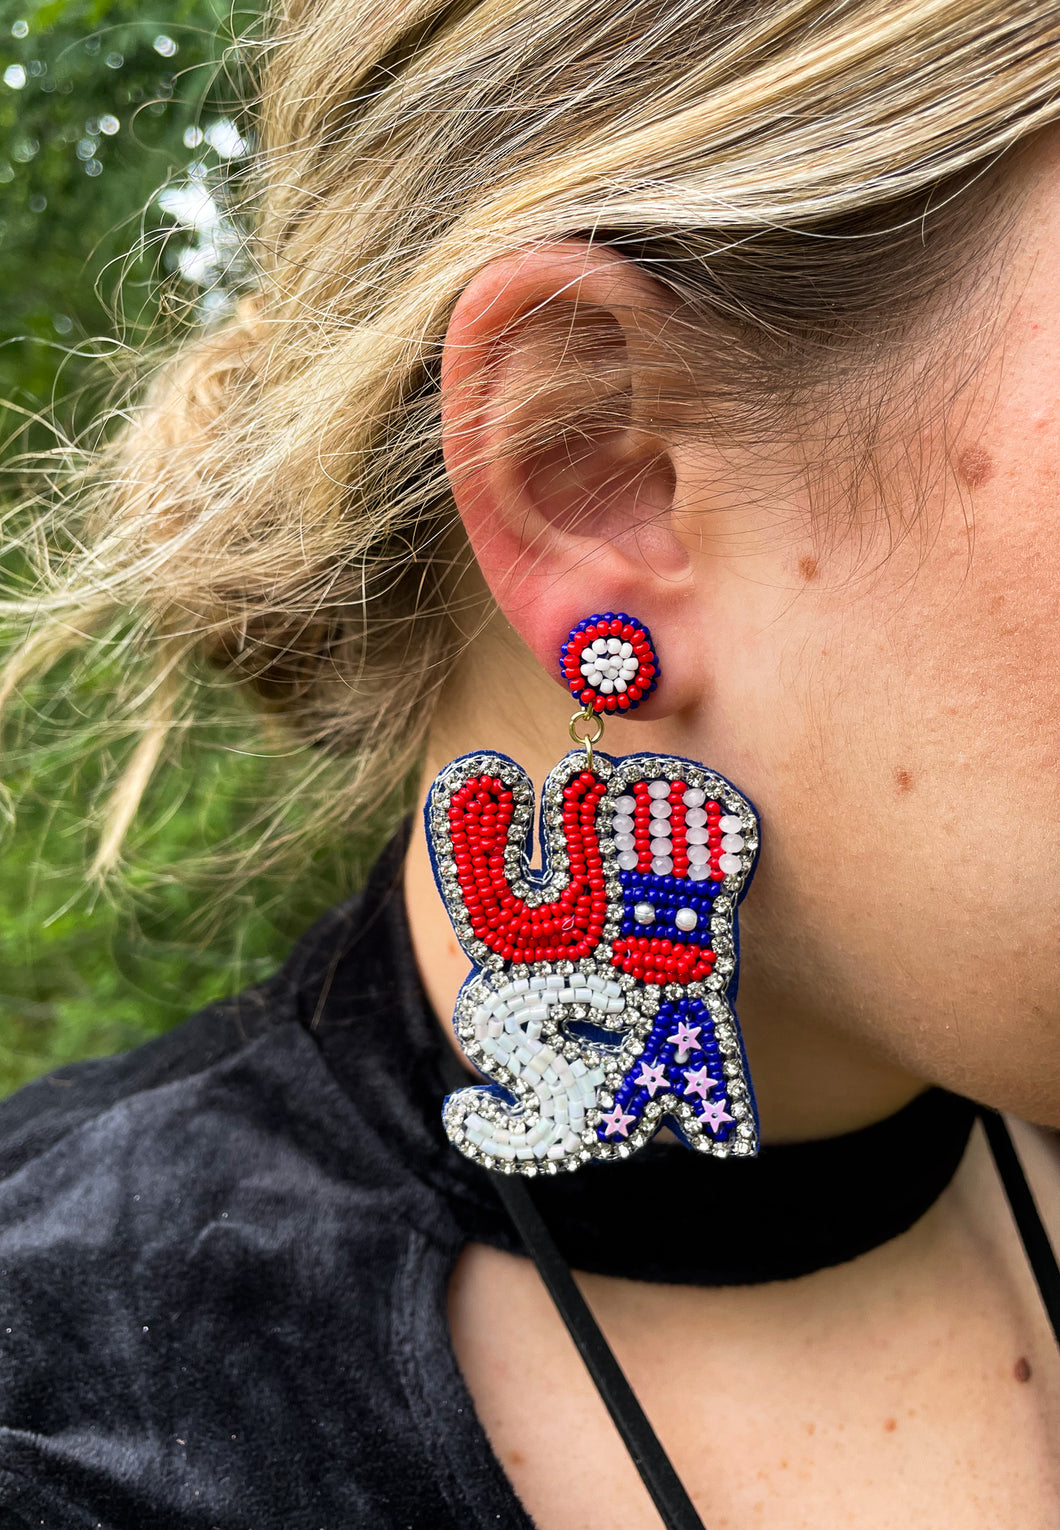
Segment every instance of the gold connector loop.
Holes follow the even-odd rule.
[[[593,750],[603,737],[604,723],[602,716],[594,711],[590,704],[572,715],[569,724],[569,733],[575,743],[583,746],[586,753],[587,769],[591,771],[593,767]],[[596,726],[591,734],[582,734],[575,730],[578,723],[592,723]]]

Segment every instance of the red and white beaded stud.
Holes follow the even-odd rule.
[[[656,688],[660,675],[660,666],[648,628],[625,613],[606,612],[585,618],[573,628],[560,650],[560,670],[564,683],[586,712],[611,715],[632,711]]]

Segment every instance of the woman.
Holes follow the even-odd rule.
[[[630,612],[652,632],[663,674],[635,716],[607,722],[606,749],[698,761],[735,783],[762,815],[762,859],[742,910],[740,1015],[765,1145],[759,1159],[722,1162],[660,1137],[629,1158],[525,1181],[707,1526],[979,1527],[1057,1523],[1060,1371],[1047,1318],[970,1100],[1009,1113],[1046,1223],[1060,1225],[1054,1128],[1060,1124],[1055,665],[1055,438],[1060,418],[1060,19],[1051,0],[714,0],[440,5],[289,0],[266,51],[255,293],[164,366],[95,477],[84,558],[40,597],[53,619],[8,672],[8,686],[114,612],[137,611],[159,666],[132,778],[116,809],[113,845],[176,707],[188,634],[310,741],[345,760],[347,793],[330,807],[351,845],[386,820],[398,835],[361,896],[316,926],[275,979],[128,1056],[78,1067],[26,1089],[0,1111],[0,1496],[6,1525],[64,1527],[520,1527],[641,1530],[659,1518],[497,1194],[506,1183],[449,1142],[439,1112],[462,1073],[449,1019],[469,966],[435,890],[423,828],[401,831],[411,770],[422,792],[452,757],[482,750],[514,757],[538,786],[567,748],[571,698],[556,681],[560,644],[591,612]]]

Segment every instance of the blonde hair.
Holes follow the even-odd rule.
[[[1050,0],[730,0],[292,0],[277,13],[262,51],[253,242],[254,290],[221,326],[193,335],[157,368],[111,444],[60,491],[58,516],[80,518],[66,555],[51,558],[34,600],[7,603],[13,620],[32,614],[37,631],[6,669],[9,693],[38,665],[135,613],[128,643],[157,666],[157,683],[140,682],[142,738],[116,802],[98,863],[112,860],[188,685],[187,650],[204,650],[285,718],[297,739],[344,759],[342,794],[329,785],[327,810],[344,820],[381,803],[380,781],[402,782],[420,753],[431,707],[459,646],[452,579],[460,545],[440,451],[438,364],[448,318],[466,282],[496,255],[563,236],[604,241],[648,265],[688,318],[674,333],[731,427],[762,430],[806,385],[865,364],[981,243],[990,249],[989,200],[967,191],[1012,145],[1056,117],[1060,13]]]

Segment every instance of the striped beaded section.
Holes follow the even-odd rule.
[[[743,869],[739,854],[745,846],[740,818],[726,814],[721,804],[681,781],[636,782],[631,793],[616,800],[612,823],[619,870],[690,879],[694,882],[710,881],[719,882]]]

